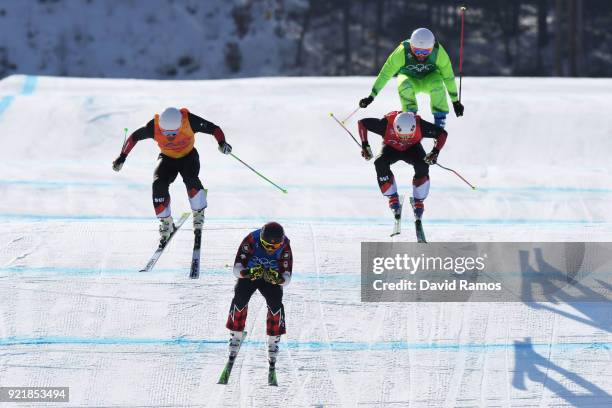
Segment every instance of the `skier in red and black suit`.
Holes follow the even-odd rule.
[[[271,369],[274,368],[278,351],[278,345],[281,335],[286,334],[284,308],[282,301],[284,286],[288,285],[291,279],[293,261],[289,238],[285,236],[282,226],[275,222],[269,222],[260,229],[252,232],[243,239],[236,256],[233,271],[237,278],[234,297],[232,301],[226,325],[230,332],[230,338],[229,349],[231,362],[235,358],[241,343],[246,322],[249,301],[254,292],[258,289],[264,297],[268,307],[266,327],[268,338],[268,356]]]
[[[367,160],[372,159],[372,152],[367,139],[368,130],[383,136],[383,148],[374,162],[379,186],[383,195],[388,198],[390,208],[397,219],[401,218],[401,210],[396,181],[390,168],[391,164],[401,160],[412,165],[415,172],[413,179],[414,214],[417,219],[421,219],[424,209],[424,201],[428,194],[430,185],[429,176],[429,166],[435,164],[439,153],[444,145],[447,138],[447,132],[442,128],[424,120],[411,112],[394,111],[387,114],[382,118],[364,118],[357,123],[362,144],[362,156]],[[420,142],[422,138],[435,138],[434,148],[426,154]]]
[[[194,146],[195,141],[194,132],[213,134],[219,145],[219,150],[224,154],[229,154],[233,149],[225,140],[225,136],[220,127],[198,116],[191,113],[185,108],[179,109],[169,106],[161,115],[157,115],[144,126],[132,133],[124,144],[121,153],[113,162],[113,170],[120,171],[129,153],[138,141],[151,138],[156,141],[161,151],[154,174],[153,189],[153,205],[160,224],[159,230],[161,235],[160,246],[168,239],[174,230],[174,226],[171,214],[170,203],[169,186],[180,173],[186,186],[193,215],[193,224],[195,230],[201,229],[204,222],[204,211],[207,206],[206,192],[199,178],[200,163],[198,153]]]

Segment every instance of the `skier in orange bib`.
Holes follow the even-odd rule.
[[[148,123],[131,134],[124,144],[120,154],[113,162],[113,170],[120,171],[129,153],[138,141],[151,138],[156,141],[161,151],[154,174],[152,193],[154,210],[159,220],[160,244],[164,243],[171,235],[175,228],[171,214],[169,186],[180,173],[186,186],[193,215],[193,221],[194,229],[201,229],[204,222],[204,212],[207,206],[206,192],[199,178],[200,163],[198,153],[194,146],[195,139],[194,134],[198,132],[214,135],[219,145],[219,150],[224,154],[231,154],[232,148],[225,140],[224,134],[220,127],[190,112],[186,108],[178,109],[174,107],[169,107],[160,115],[156,114]]]

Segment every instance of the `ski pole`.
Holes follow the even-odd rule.
[[[229,155],[233,157],[260,177],[262,178],[280,190],[284,193],[287,194],[287,190],[281,187],[275,183],[270,180],[266,177],[257,171],[238,157],[232,153],[230,151]]]
[[[340,122],[343,124],[349,120],[360,108],[361,107],[358,107],[343,120]]]
[[[127,136],[128,128],[124,128],[124,141],[122,145],[122,150],[125,146],[126,140],[127,140]]]
[[[465,5],[460,7],[461,19],[460,41],[459,72],[459,80],[460,84],[459,89],[459,102],[461,102],[462,79],[462,65],[463,57],[464,35],[464,22],[465,12],[467,8]]]
[[[348,129],[345,125],[336,118],[333,113],[330,113],[330,116],[346,131],[360,148],[362,148],[362,146]]]
[[[452,172],[456,175],[467,184],[474,190],[476,190],[476,187],[470,183],[456,171],[450,168],[443,166],[438,163],[436,163],[438,166],[448,171]]]

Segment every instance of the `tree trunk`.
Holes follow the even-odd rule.
[[[511,26],[511,35],[513,46],[513,51],[514,56],[513,63],[513,74],[515,74],[519,71],[520,67],[521,50],[520,49],[520,26],[519,22],[520,12],[520,2],[513,2],[510,10]]]
[[[555,59],[554,57],[555,65],[555,76],[563,76],[563,37],[563,0],[556,0],[555,13]]]
[[[501,2],[497,1],[496,13],[497,19],[501,30],[505,60],[506,67],[510,67],[512,63],[512,57],[510,48],[511,46],[511,30],[510,17],[509,15],[512,4],[509,5],[502,1]]]
[[[537,8],[537,33],[536,56],[536,70],[538,75],[544,75],[544,70],[542,58],[542,52],[544,48],[548,45],[548,34],[547,17],[548,7],[547,0],[539,0]]]
[[[567,5],[568,27],[568,49],[569,71],[569,75],[574,77],[578,75],[577,62],[577,0],[568,0]]]
[[[379,69],[381,64],[380,57],[380,40],[384,24],[383,25],[384,9],[384,0],[380,0],[376,2],[375,19],[376,17],[375,28],[375,39],[374,62],[374,67],[373,69],[375,73]]]
[[[343,40],[344,62],[346,75],[351,75],[352,71],[351,62],[350,37],[350,1],[344,0],[342,8],[342,14],[343,18],[342,20]]]
[[[304,14],[302,25],[302,29],[299,36],[298,41],[296,54],[296,58],[294,63],[295,67],[301,67],[303,59],[303,46],[305,37],[310,27],[311,20],[313,11],[310,3]]]
[[[583,58],[583,51],[585,46],[584,39],[584,9],[583,0],[576,0],[577,4],[577,9],[576,13],[577,17],[577,28],[576,43],[577,75],[582,76],[586,74],[583,70],[584,69]]]

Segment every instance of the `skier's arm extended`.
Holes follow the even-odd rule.
[[[381,119],[373,118],[364,118],[358,122],[358,128],[361,141],[362,150],[361,154],[366,160],[370,160],[373,156],[367,137],[367,132],[369,130],[382,136],[384,136],[386,130],[387,122],[386,118]]]
[[[380,71],[372,89],[370,96],[375,98],[384,87],[387,83],[399,70],[405,63],[405,52],[404,45],[400,44],[389,56]]]
[[[456,88],[455,78],[451,62],[449,57],[447,53],[444,48],[440,44],[436,64],[441,74],[447,90],[452,102],[458,101],[457,86]]]
[[[230,153],[232,149],[230,145],[226,142],[224,133],[220,127],[215,124],[204,119],[194,114],[189,113],[189,122],[191,127],[194,132],[198,132],[210,134],[213,134],[219,145],[219,149],[222,153],[226,154]]]
[[[145,139],[154,137],[154,120],[150,120],[145,126],[138,129],[131,134],[128,138],[124,144],[122,149],[121,154],[127,156],[135,145],[138,142]]]
[[[380,119],[376,118],[365,118],[358,121],[358,125],[359,133],[362,143],[368,143],[367,134],[368,131],[371,131],[380,135],[384,136],[386,130],[387,124],[387,119],[385,118]]]
[[[118,171],[120,170],[128,155],[138,141],[154,137],[154,120],[150,120],[145,126],[138,129],[131,134],[126,140],[123,146],[120,154],[113,162],[113,170]]]
[[[421,119],[420,122],[421,133],[423,138],[431,138],[435,139],[434,146],[431,151],[431,152],[426,155],[424,159],[427,164],[432,165],[436,164],[438,156],[440,151],[443,147],[446,141],[448,133],[444,129],[429,122],[425,121]]]
[[[225,137],[223,132],[220,127],[215,124],[200,117],[192,113],[189,113],[189,122],[192,129],[195,133],[199,132],[214,135],[214,136],[218,143],[225,141]]]

